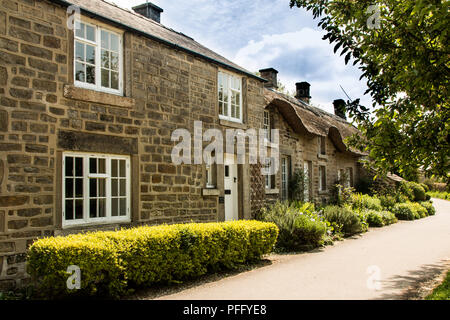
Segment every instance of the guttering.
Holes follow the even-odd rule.
[[[268,80],[255,75],[251,73],[234,67],[210,57],[204,55],[195,51],[186,48],[178,45],[166,40],[143,31],[135,28],[123,23],[117,21],[82,7],[79,7],[82,12],[92,17],[94,17],[104,21],[105,22],[111,23],[121,27],[128,31],[133,32],[138,34],[152,39],[174,48],[178,50],[186,52],[201,58],[219,65],[223,67],[246,75],[263,82],[268,82]],[[49,1],[66,7],[74,5],[74,4],[64,0],[51,0]]]

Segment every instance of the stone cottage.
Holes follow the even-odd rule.
[[[287,198],[286,182],[293,168],[305,168],[312,177],[310,196],[326,196],[325,192],[340,169],[351,168],[356,176],[358,155],[346,149],[341,138],[353,130],[345,121],[308,106],[303,93],[298,100],[277,93],[273,82],[263,73],[259,77],[203,46],[190,37],[165,27],[159,22],[162,9],[148,2],[129,11],[100,0],[2,0],[0,4],[0,291],[26,284],[25,260],[27,247],[37,238],[100,229],[109,229],[146,224],[219,221],[250,218],[271,197]],[[236,164],[234,156],[228,155],[226,164],[173,164],[171,154],[176,142],[171,139],[174,130],[181,128],[194,132],[195,121],[201,121],[204,129],[218,129],[281,128],[282,173],[268,179],[261,174],[261,164]],[[325,145],[324,153],[317,151],[319,141]]]

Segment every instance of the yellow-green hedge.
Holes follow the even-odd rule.
[[[80,296],[95,295],[118,297],[128,292],[129,288],[149,286],[155,283],[169,283],[173,281],[180,281],[202,275],[208,272],[226,268],[231,269],[241,264],[258,260],[263,255],[271,252],[278,236],[278,229],[275,224],[256,221],[236,221],[224,223],[185,224],[144,227],[108,232],[99,232],[41,239],[33,243],[28,252],[28,271],[36,284],[38,293],[43,297],[58,297],[70,295]],[[66,272],[69,265],[78,265],[81,270],[81,290],[68,290],[66,283],[69,276]]]

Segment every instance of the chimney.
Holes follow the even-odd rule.
[[[301,83],[296,83],[296,95],[295,97],[300,100],[301,100],[306,103],[309,104],[311,98],[310,93],[310,84],[307,82],[299,82]]]
[[[278,71],[273,68],[266,68],[268,69],[263,69],[259,70],[261,77],[267,80],[269,81],[263,85],[268,88],[278,89],[278,82],[277,77]]]
[[[346,102],[342,99],[337,99],[339,100],[334,100],[333,103],[334,107],[335,115],[345,120],[347,120],[346,115]]]
[[[146,3],[136,6],[132,8],[135,12],[159,23],[160,23],[160,16],[163,11],[163,9],[149,2],[146,2]]]

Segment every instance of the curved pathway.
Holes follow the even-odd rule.
[[[369,232],[355,238],[345,240],[317,251],[294,255],[275,255],[268,257],[273,263],[264,267],[185,290],[171,295],[161,296],[157,299],[228,300],[240,300],[281,299],[286,300],[309,299],[402,299],[407,288],[424,279],[440,272],[450,264],[450,201],[433,199],[437,211],[437,215],[414,221],[401,221],[397,224],[377,229],[372,227]]]

